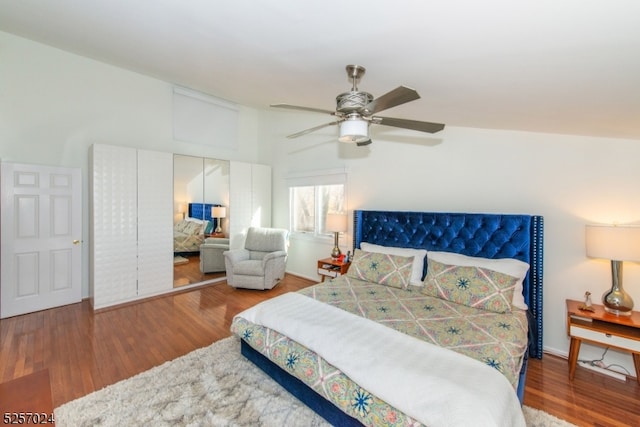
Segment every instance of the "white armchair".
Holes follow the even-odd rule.
[[[221,272],[225,271],[225,267],[224,252],[229,249],[229,239],[225,238],[207,238],[200,247],[200,272],[205,273]]]
[[[288,242],[288,231],[283,229],[250,227],[248,231],[243,249],[237,249],[224,252],[227,279],[227,283],[236,288],[263,289],[272,289],[284,276],[287,258]]]

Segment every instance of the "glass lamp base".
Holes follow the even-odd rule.
[[[336,259],[340,257],[341,253],[340,249],[338,247],[334,247],[331,253],[331,258]]]
[[[629,294],[623,289],[622,280],[622,261],[612,260],[611,262],[612,280],[612,287],[602,295],[602,303],[606,312],[619,316],[630,316],[632,312],[634,304],[633,300]]]
[[[606,312],[607,312],[614,315],[621,316],[629,316],[632,314],[632,310],[631,309],[627,309],[627,311],[625,311],[618,309],[610,308],[606,306],[604,308]]]
[[[615,289],[615,288],[606,292],[603,296],[603,305],[606,312],[619,316],[629,316],[632,314],[633,306],[633,301],[629,295],[621,289]]]
[[[336,259],[341,255],[341,252],[338,245],[339,243],[339,234],[338,232],[334,232],[334,247],[331,253],[331,258]]]

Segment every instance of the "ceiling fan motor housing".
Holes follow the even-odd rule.
[[[358,91],[351,91],[340,94],[336,97],[337,111],[344,114],[348,114],[354,112],[362,112],[365,106],[369,104],[374,98],[370,93]]]

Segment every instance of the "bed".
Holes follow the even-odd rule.
[[[347,274],[331,281],[266,301],[236,316],[231,330],[242,339],[242,353],[333,425],[522,425],[524,421],[519,407],[523,399],[528,357],[542,358],[542,276],[543,218],[533,215],[369,211],[357,210],[354,214],[354,260]],[[478,294],[468,301],[459,287],[485,283],[487,277],[501,289],[490,297]],[[505,264],[526,266],[520,283],[510,269],[500,271]],[[477,276],[470,282],[451,277],[472,272]],[[417,265],[407,260],[419,259],[426,250],[425,261]],[[376,264],[375,277],[364,267]],[[520,285],[521,292],[513,292]]]
[[[200,247],[204,242],[205,236],[213,231],[217,224],[218,219],[211,217],[212,206],[222,206],[218,204],[198,203],[189,203],[188,206],[187,216],[182,220],[174,224],[173,234],[174,242],[174,255],[181,254],[192,254],[200,251]]]

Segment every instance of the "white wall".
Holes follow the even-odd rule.
[[[4,161],[81,168],[83,180],[83,297],[89,296],[88,251],[88,153],[90,145],[97,143],[128,146],[145,149],[248,162],[263,163],[257,137],[257,111],[240,106],[238,146],[236,150],[222,149],[172,140],[172,84],[79,56],[5,33],[0,32],[0,159]]]
[[[566,355],[568,351],[568,340],[566,336],[565,298],[581,300],[586,290],[592,291],[594,302],[600,302],[600,295],[612,284],[609,262],[586,259],[584,245],[584,226],[588,223],[640,223],[640,167],[640,141],[610,139],[450,127],[431,137],[381,126],[372,128],[374,144],[361,148],[337,143],[335,127],[291,140],[285,139],[285,135],[328,121],[325,116],[307,113],[271,111],[263,113],[263,122],[271,125],[264,129],[273,145],[274,197],[274,226],[288,227],[288,192],[284,178],[288,173],[325,168],[347,167],[348,173],[348,209],[371,209],[539,214],[545,217],[544,259],[544,345],[547,350]],[[292,240],[288,270],[315,279],[315,259],[329,255],[332,246],[330,241],[315,243],[304,240]],[[640,310],[640,263],[625,262],[623,283]],[[620,362],[634,374],[630,356],[609,352],[604,360],[608,363]],[[585,346],[582,358],[599,358],[603,349]],[[343,249],[352,247],[350,242],[341,244]]]

